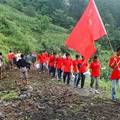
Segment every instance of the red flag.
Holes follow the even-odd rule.
[[[94,0],[90,0],[88,5],[81,18],[76,25],[70,35],[67,39],[65,43],[67,45],[71,48],[81,53],[86,59],[86,60],[90,58],[91,56],[96,50],[95,46],[94,41],[97,40],[103,36],[107,34],[107,33],[104,26],[102,22],[102,20],[100,16],[96,6]]]

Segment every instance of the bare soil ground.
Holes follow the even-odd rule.
[[[29,83],[26,87],[17,85],[17,83],[20,79],[19,76],[19,72],[20,71],[17,70],[10,72],[9,71],[7,77],[3,80],[0,81],[0,91],[3,92],[7,91],[9,93],[10,91],[14,91],[17,93],[17,97],[13,99],[7,100],[0,98],[0,120],[120,120],[120,103],[118,102],[112,102],[111,100],[104,98],[102,98],[102,95],[97,95],[90,93],[88,89],[86,88],[87,89],[74,88],[72,85],[68,86],[63,84],[62,81],[58,82],[57,80],[51,80],[51,78],[45,73],[38,74],[36,71],[31,71],[29,74]]]

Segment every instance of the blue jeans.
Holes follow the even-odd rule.
[[[118,84],[120,88],[120,80],[117,80],[113,79],[112,82],[112,98],[113,100],[116,99],[116,85]]]
[[[64,72],[63,75],[63,81],[65,84],[66,81],[66,77],[67,79],[67,84],[70,84],[71,72]]]

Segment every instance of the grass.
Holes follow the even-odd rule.
[[[107,81],[100,81],[100,85],[103,90],[105,91],[104,96],[110,98],[111,98],[111,93],[112,85],[112,81],[110,79],[109,81],[105,82]],[[116,88],[116,93],[119,100],[120,100],[120,87],[117,83]]]
[[[101,88],[104,92],[102,97],[104,98],[111,99],[111,93],[112,85],[112,81],[111,80],[105,81],[107,80],[101,80],[100,78],[99,83],[100,90]],[[90,88],[90,79],[92,78],[88,77],[87,76],[85,83],[85,87]],[[119,100],[120,100],[120,87],[117,83],[116,88],[116,93]]]
[[[0,99],[10,101],[8,100],[12,100],[16,98],[17,98],[17,93],[13,91],[9,91],[11,92],[0,92]]]

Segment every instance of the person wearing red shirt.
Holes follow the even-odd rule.
[[[47,71],[48,69],[48,63],[49,55],[47,51],[44,52],[45,59],[44,66]]]
[[[48,72],[50,75],[50,67],[49,62],[51,54],[49,51],[48,56],[47,62],[48,66]]]
[[[75,61],[74,59],[72,63],[73,69],[73,74],[75,78],[74,79],[74,86],[76,86],[76,84],[78,77],[78,66],[77,68],[78,64],[78,62],[80,57],[77,53],[76,57]]]
[[[13,63],[15,56],[15,54],[11,51],[9,51],[9,53],[7,55],[8,60],[11,71],[14,67],[14,61]]]
[[[57,72],[57,76],[59,80],[61,79],[62,71],[63,62],[63,58],[61,54],[61,52],[56,59],[56,64]]]
[[[48,59],[48,52],[46,51],[44,52],[45,60],[46,62]]]
[[[48,62],[49,66],[49,74],[53,77],[55,77],[56,69],[56,65],[55,67],[56,63],[56,53],[54,53],[50,55],[49,58],[49,64]]]
[[[120,86],[120,46],[117,50],[116,55],[114,55],[110,58],[109,63],[109,67],[112,68],[110,79],[112,80],[112,99],[113,101],[116,100],[116,85],[118,82]]]
[[[37,57],[38,59],[39,65],[39,69],[40,71],[38,72],[43,72],[44,70],[44,64],[43,66],[45,58],[43,53],[41,51],[40,55],[39,53]]]
[[[66,58],[64,58],[63,63],[63,72],[64,70],[63,77],[63,81],[65,84],[66,81],[66,77],[67,79],[67,83],[69,86],[71,77],[71,72],[72,60],[69,53],[66,53]]]
[[[79,84],[79,83],[81,79],[81,88],[85,87],[84,86],[85,80],[85,74],[84,74],[87,70],[87,65],[88,67],[87,61],[86,63],[83,56],[82,55],[82,59],[79,59],[78,64],[78,70],[79,72],[77,81],[76,86],[76,88]]]
[[[91,74],[91,81],[90,86],[92,89],[95,81],[95,87],[96,91],[94,92],[99,93],[98,91],[97,91],[99,87],[98,77],[100,77],[100,69],[101,67],[99,59],[98,60],[97,56],[94,56],[93,60],[90,64]]]

